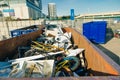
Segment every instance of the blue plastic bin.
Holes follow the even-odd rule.
[[[87,37],[90,41],[92,41],[96,43],[105,43],[106,41],[106,32],[107,22],[105,21],[93,21],[91,22],[83,23],[83,35]]]

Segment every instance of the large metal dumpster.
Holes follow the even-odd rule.
[[[105,77],[92,77],[92,78],[88,76],[88,77],[85,78],[81,77],[67,77],[63,78],[62,79],[66,80],[67,79],[77,80],[82,79],[89,79],[87,80],[92,79],[111,79],[109,78],[115,79],[119,79],[119,77],[116,77],[120,75],[120,66],[117,64],[111,59],[100,50],[96,47],[78,32],[75,30],[71,28],[63,28],[63,31],[68,32],[72,32],[72,39],[75,45],[76,44],[77,44],[79,48],[84,48],[85,50],[85,55],[88,65],[88,67],[91,74],[92,72],[92,76],[107,76],[107,78]],[[16,50],[19,46],[23,46],[28,44],[30,40],[34,40],[37,37],[42,33],[42,28],[41,26],[41,30],[27,34],[17,37],[6,40],[0,42],[0,59],[1,61],[5,59],[6,57],[13,58],[14,58],[17,53],[17,50]],[[29,80],[29,78],[20,78],[23,79],[27,79]],[[114,77],[109,77],[109,76],[113,76]],[[57,78],[51,78],[54,79],[55,79]],[[48,79],[52,79],[50,78],[48,78]],[[62,78],[58,78],[59,79],[61,79]],[[10,79],[12,80],[12,78]]]
[[[83,23],[83,35],[84,35],[90,40],[96,43],[105,43],[106,41],[106,32],[107,22],[105,21],[93,21],[91,22]]]

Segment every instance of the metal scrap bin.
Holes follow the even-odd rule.
[[[78,45],[79,48],[84,48],[85,50],[84,55],[86,59],[88,64],[88,68],[91,74],[92,74],[92,78],[91,76],[83,77],[84,76],[78,77],[61,77],[45,78],[41,78],[44,79],[54,79],[52,80],[56,79],[60,79],[58,80],[62,79],[65,80],[69,79],[76,80],[84,79],[88,80],[93,79],[106,79],[104,80],[113,79],[117,79],[119,80],[120,79],[119,75],[120,77],[120,66],[116,63],[109,57],[103,52],[95,46],[89,41],[88,40],[88,39],[75,30],[71,28],[67,27],[62,29],[64,30],[62,31],[67,32],[71,32],[72,34],[72,40],[74,43],[74,44]],[[42,30],[44,28],[40,28],[42,29],[35,32],[24,35],[23,35],[9,39],[2,41],[0,41],[0,61],[4,61],[7,57],[10,59],[15,57],[17,55],[17,51],[16,49],[20,46],[24,46],[28,44],[29,40],[35,40],[39,35],[43,33]],[[17,80],[21,79],[26,80],[24,79],[28,80],[31,78],[17,78]],[[5,78],[10,80],[13,80],[13,78],[12,78]],[[40,78],[34,78],[34,80],[38,80]],[[2,78],[0,78],[0,79],[4,79]]]

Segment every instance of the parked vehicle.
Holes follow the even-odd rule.
[[[116,29],[114,35],[116,38],[120,38],[120,29]]]

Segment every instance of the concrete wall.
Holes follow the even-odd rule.
[[[22,28],[33,25],[41,25],[42,24],[44,20],[28,20],[24,21],[6,21],[0,22],[0,40],[3,40],[9,38],[10,36],[9,37],[10,32],[9,31],[17,29]]]

